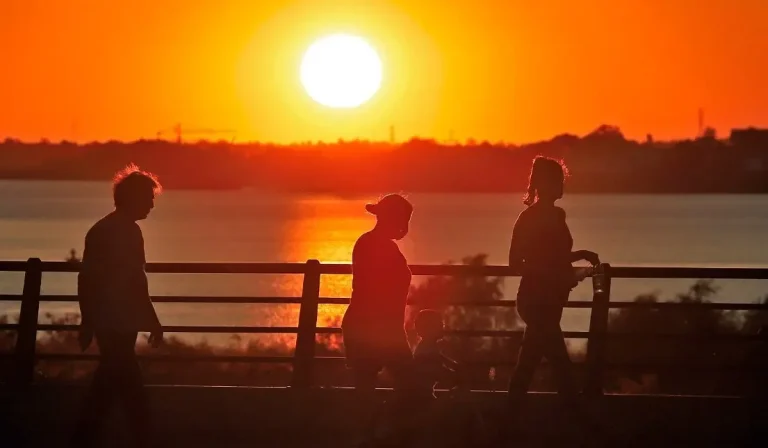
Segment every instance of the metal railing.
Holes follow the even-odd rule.
[[[293,364],[291,386],[297,388],[311,388],[315,362],[322,359],[315,356],[317,334],[341,333],[341,328],[317,326],[318,306],[322,304],[349,304],[349,298],[320,298],[320,276],[351,274],[351,266],[344,264],[322,264],[315,259],[303,263],[149,263],[146,272],[171,274],[303,274],[302,297],[155,296],[151,299],[156,303],[282,304],[296,304],[300,306],[298,327],[250,326],[163,326],[164,332],[209,333],[297,334],[296,345],[293,357],[260,356],[182,356],[162,355],[144,357],[156,360],[186,362],[215,361],[226,362],[287,363]],[[611,279],[768,279],[768,268],[613,267],[606,265],[604,291],[594,294],[592,301],[568,301],[566,308],[591,309],[588,331],[564,331],[564,337],[587,339],[585,393],[601,395],[606,367],[606,342],[608,338],[609,314],[610,309],[653,309],[764,310],[768,310],[768,304],[744,303],[611,302]],[[22,295],[0,295],[0,301],[20,301],[21,305],[18,324],[1,324],[0,331],[17,331],[17,337],[13,353],[15,376],[20,383],[29,383],[33,381],[36,360],[52,360],[65,361],[97,359],[99,355],[83,354],[36,354],[37,333],[43,331],[77,331],[78,325],[42,324],[37,321],[41,302],[76,302],[75,295],[41,295],[42,274],[48,272],[77,272],[80,264],[69,262],[46,262],[33,258],[26,261],[0,261],[0,272],[25,272]],[[509,268],[501,266],[429,265],[412,265],[413,275],[450,276],[485,276],[506,277],[518,275]],[[451,330],[450,334],[462,337],[510,337],[519,335],[521,331],[491,330]],[[515,307],[515,300],[465,300],[443,304],[452,306],[485,307]],[[753,339],[751,335],[713,335],[718,338]],[[681,337],[681,334],[657,336]],[[619,336],[611,332],[610,337]],[[649,336],[644,334],[633,337]]]

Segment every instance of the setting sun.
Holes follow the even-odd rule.
[[[331,108],[355,108],[370,100],[380,88],[382,79],[382,63],[375,49],[360,37],[342,34],[337,34],[320,39],[311,45],[304,55],[300,71],[301,81],[309,96],[318,103]]]

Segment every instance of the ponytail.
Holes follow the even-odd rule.
[[[523,201],[526,206],[532,206],[536,200],[537,194],[537,187],[538,187],[541,175],[540,172],[541,171],[540,164],[540,156],[538,156],[534,159],[529,177],[529,181],[526,194]]]
[[[530,206],[535,202],[536,196],[536,189],[533,185],[532,183],[529,183],[528,189],[523,199],[523,201],[526,206]]]

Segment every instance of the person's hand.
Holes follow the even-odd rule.
[[[578,285],[582,281],[593,274],[594,269],[591,265],[590,267],[579,267],[575,268],[574,273],[574,280],[572,288]]]
[[[81,325],[78,334],[78,341],[81,351],[85,352],[91,344],[93,339],[93,332],[91,328]]]
[[[598,254],[594,252],[585,250],[581,254],[583,259],[591,264],[591,265],[595,266],[601,263]]]
[[[449,396],[454,399],[463,399],[469,397],[471,394],[471,388],[465,382],[460,382],[454,386],[450,390]]]
[[[149,337],[148,342],[152,348],[157,348],[162,344],[163,340],[163,331],[159,329],[151,332]]]

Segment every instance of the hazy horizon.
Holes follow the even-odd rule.
[[[574,136],[578,138],[583,138],[591,134],[606,124],[597,124],[593,129],[581,134],[566,132],[561,132],[539,140],[522,141],[498,140],[489,140],[469,136],[461,140],[451,140],[419,135],[414,135],[397,139],[393,142],[384,137],[369,139],[360,137],[348,138],[339,137],[334,139],[322,140],[287,141],[283,142],[262,140],[241,140],[236,138],[218,137],[212,134],[207,138],[183,138],[183,144],[194,144],[206,142],[217,143],[221,141],[238,145],[254,145],[287,146],[314,144],[334,145],[340,142],[353,142],[357,141],[375,144],[390,144],[399,145],[415,140],[433,141],[440,145],[448,145],[471,146],[487,142],[492,145],[523,146],[547,142],[562,136]],[[52,144],[71,143],[79,145],[98,144],[113,142],[128,144],[144,141],[166,141],[170,143],[176,143],[169,127],[162,136],[154,135],[125,140],[120,140],[109,138],[98,140],[72,140],[66,139],[54,140],[43,137],[36,139],[25,139],[11,135],[0,135],[0,145],[8,140],[27,144],[37,144],[44,142]],[[695,139],[702,136],[693,134],[665,139],[657,138],[652,131],[642,136],[634,137],[623,134],[622,126],[616,126],[626,140],[632,142],[646,142],[648,136],[653,137],[653,143],[671,143]],[[719,130],[708,125],[708,128],[716,131],[716,138],[720,140],[727,140],[729,135],[732,130],[756,129],[761,131],[768,130],[768,126],[764,127],[752,124],[746,124],[732,128]]]

